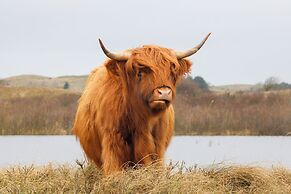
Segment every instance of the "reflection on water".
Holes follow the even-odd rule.
[[[226,162],[226,163],[245,164],[268,166],[275,165],[281,165],[291,167],[291,137],[261,137],[227,136],[178,136],[174,137],[166,154],[167,160],[180,161],[185,161],[187,165],[194,165],[203,166],[215,163]],[[50,162],[57,163],[66,163],[73,164],[76,159],[83,160],[84,156],[78,142],[74,136],[0,136],[0,151],[1,155],[0,160],[0,166],[3,167],[18,164],[46,164]]]

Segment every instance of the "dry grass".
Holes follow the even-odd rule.
[[[291,130],[291,93],[290,89],[285,91],[269,92],[240,92],[232,94],[228,93],[221,94],[209,93],[202,93],[198,95],[178,95],[175,109],[176,117],[176,134],[213,135],[287,135]]]
[[[40,134],[71,134],[71,129],[76,110],[77,101],[80,96],[80,93],[65,91],[67,90],[38,88],[12,88],[0,87],[0,135],[27,135],[31,134],[35,135]]]
[[[227,166],[223,165],[213,166],[204,169],[194,168],[187,169],[181,165],[164,168],[158,167],[154,165],[149,167],[126,171],[105,177],[101,172],[92,165],[81,165],[78,167],[74,167],[66,165],[60,166],[47,165],[40,167],[31,166],[21,167],[16,167],[5,169],[0,169],[0,193],[291,193],[291,171],[283,168],[264,169],[256,167],[242,166]]]

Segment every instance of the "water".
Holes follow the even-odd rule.
[[[202,166],[219,163],[229,163],[270,167],[273,165],[278,166],[278,165],[291,168],[291,137],[274,137],[220,136],[178,136],[174,137],[166,154],[167,161],[171,160],[176,161],[184,161],[189,166],[195,165]],[[0,136],[0,167],[6,167],[16,165],[24,165],[35,164],[40,165],[49,163],[68,164],[74,164],[76,159],[83,160],[84,155],[78,142],[74,136]]]

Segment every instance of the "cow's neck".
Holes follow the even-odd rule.
[[[127,133],[130,133],[131,135],[135,133],[142,132],[150,132],[152,129],[159,116],[153,116],[149,110],[146,106],[143,101],[137,99],[132,88],[134,87],[132,86],[126,85],[126,82],[121,82],[123,83],[122,88],[120,88],[123,92],[122,91],[123,96],[118,96],[123,99],[124,106],[123,107],[123,112],[121,115],[119,126],[119,130],[125,135],[123,136],[128,136]],[[127,89],[130,88],[132,89]]]
[[[151,131],[157,121],[158,121],[159,117],[160,116],[155,116],[153,117],[147,109],[143,105],[139,106],[138,106],[135,104],[129,103],[126,110],[125,109],[125,114],[124,114],[120,124],[121,124],[121,129],[128,131],[132,133],[144,132],[148,132]],[[137,107],[142,107],[138,109]]]

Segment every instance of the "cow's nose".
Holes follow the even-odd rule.
[[[155,97],[156,95],[157,100],[166,101],[171,102],[172,100],[172,90],[170,88],[166,87],[160,87],[162,88],[157,88],[154,92]]]
[[[171,91],[172,93],[171,89],[167,88],[161,88],[157,89],[157,90],[160,96],[166,96],[171,95]]]

